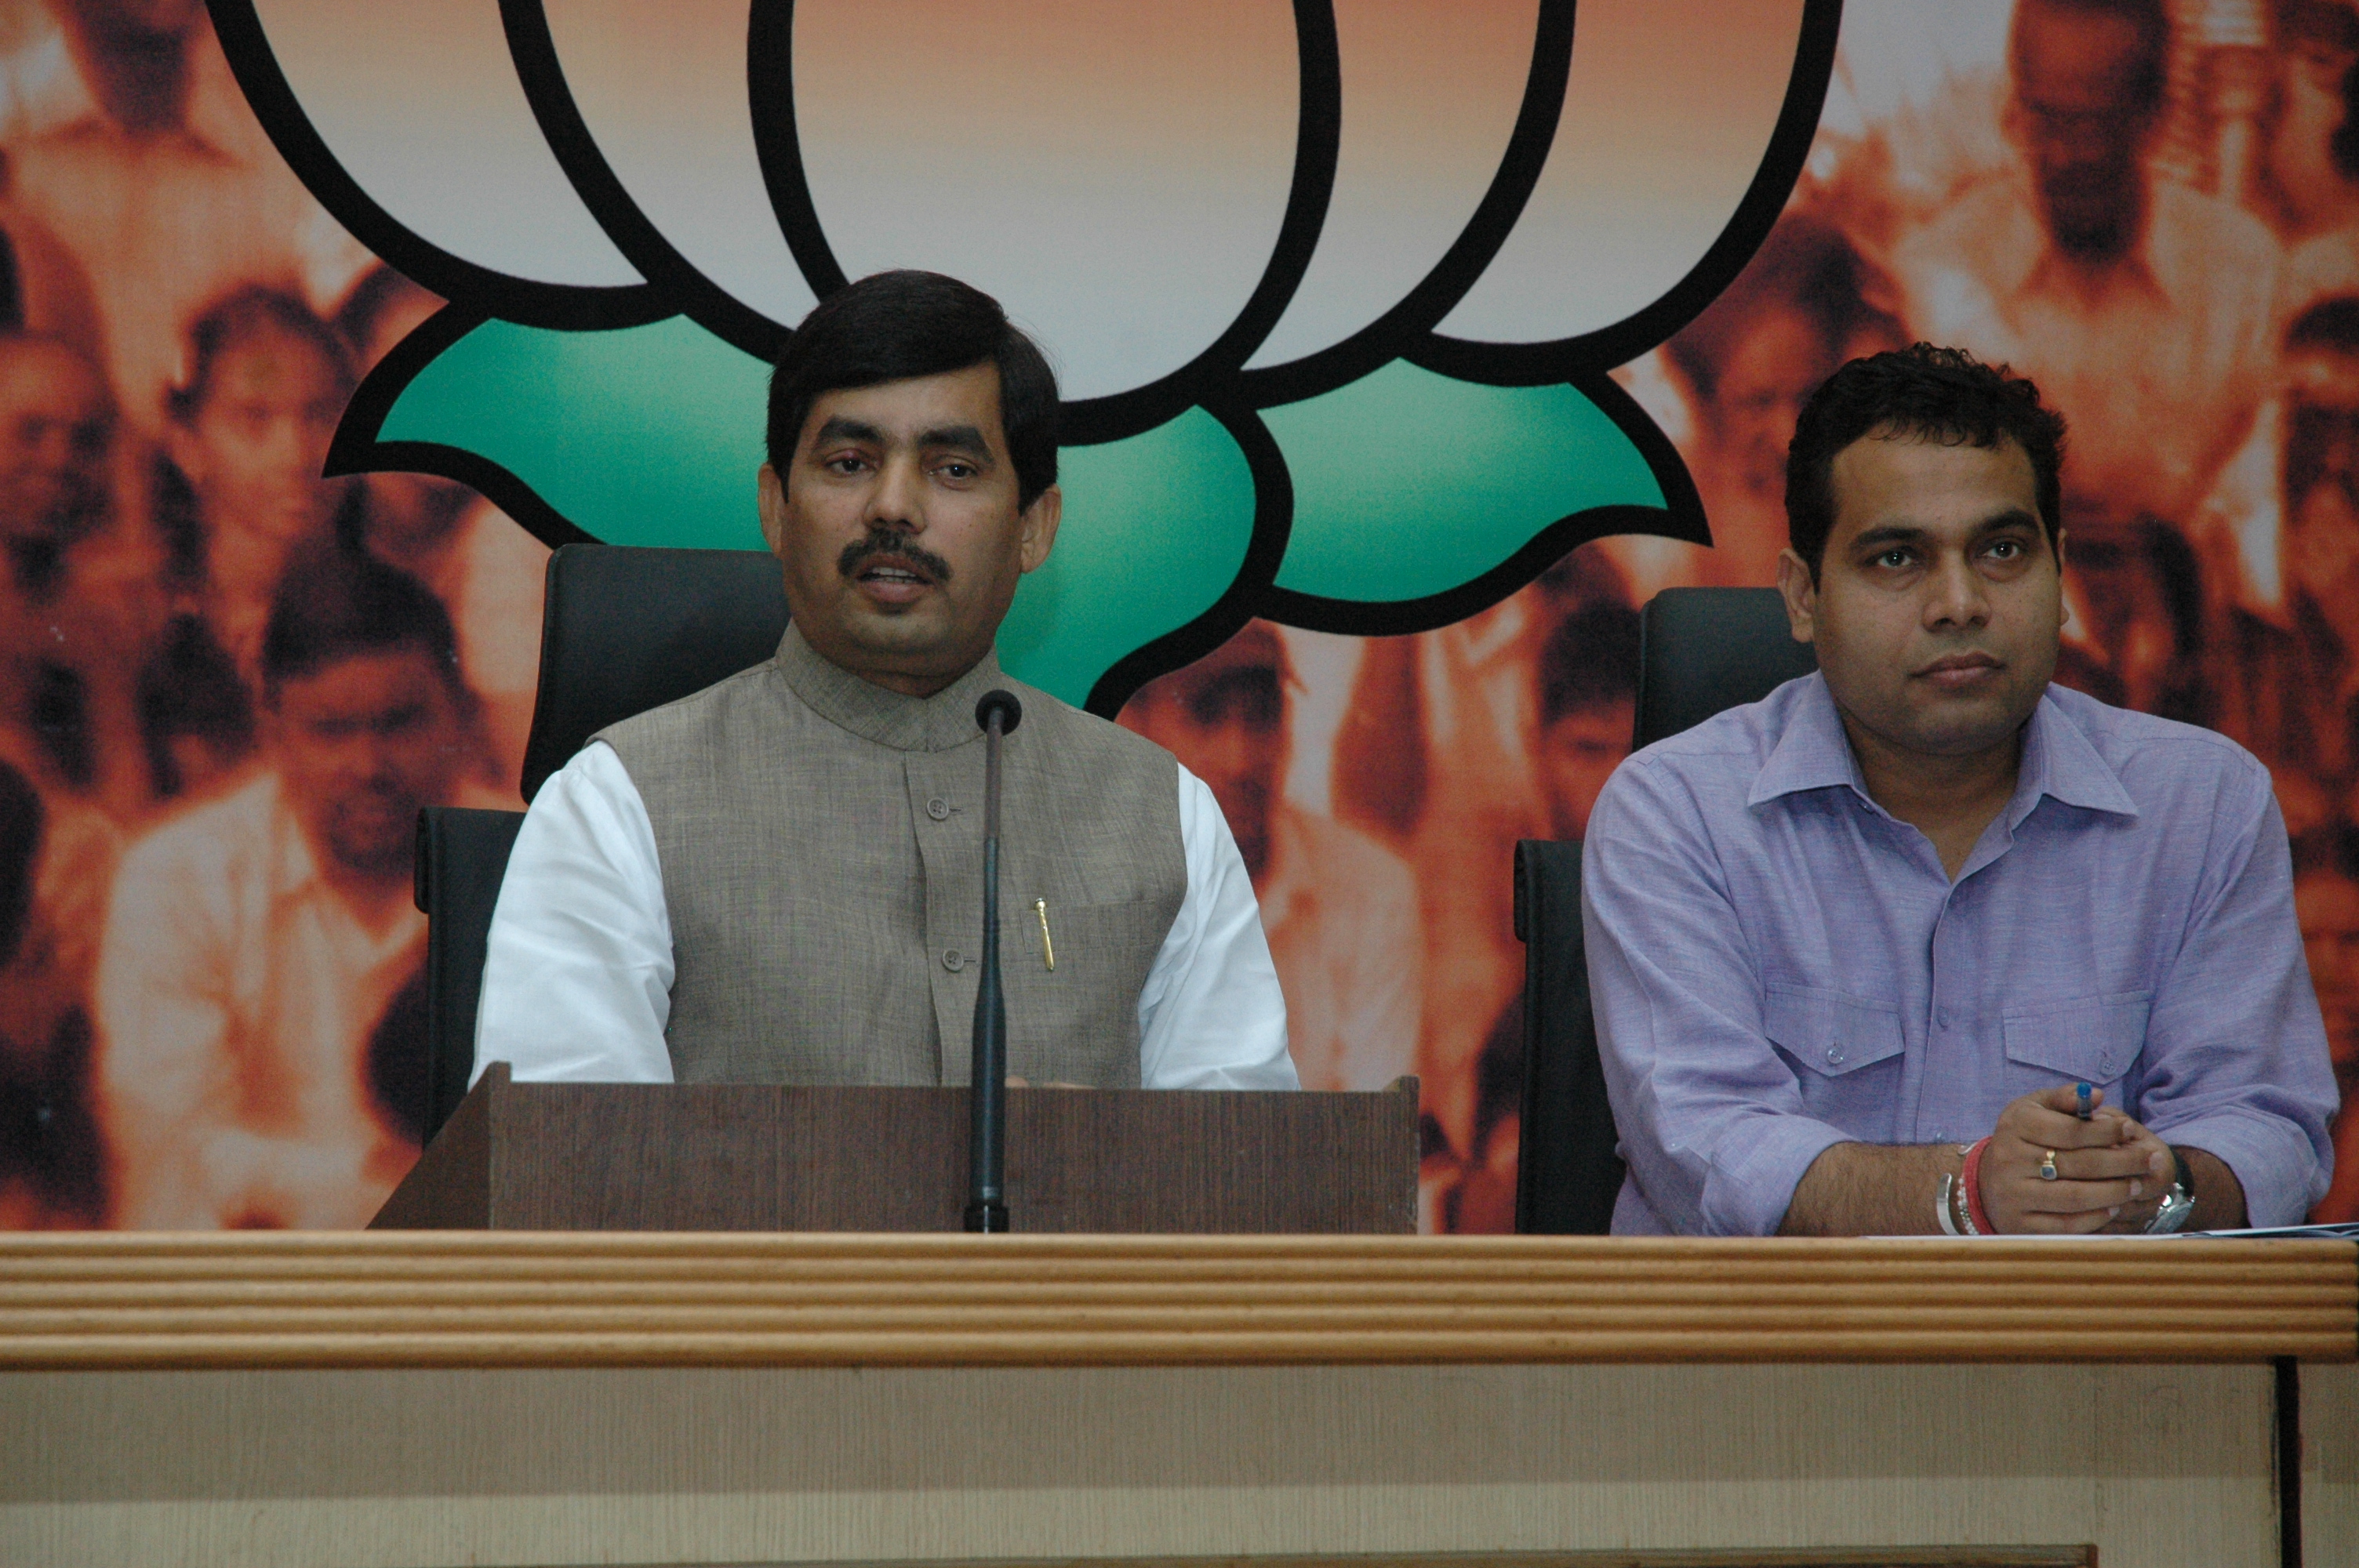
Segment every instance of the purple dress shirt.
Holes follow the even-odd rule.
[[[2083,1079],[2164,1138],[2219,1156],[2243,1183],[2253,1226],[2295,1224],[2327,1186],[2336,1088],[2292,902],[2288,839],[2265,767],[2224,737],[2050,687],[2027,723],[2017,789],[1951,881],[1930,840],[1871,801],[1823,677],[1812,675],[1633,755],[1599,796],[1583,850],[1584,927],[1599,1045],[1628,1175],[1613,1217],[1616,1234],[1772,1235],[1809,1165],[1833,1143],[1922,1144],[1982,1138],[2008,1101]]]

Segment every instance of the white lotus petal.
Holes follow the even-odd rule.
[[[1429,273],[1459,236],[1487,189],[1508,144],[1530,70],[1538,0],[1466,6],[1402,5],[1396,0],[1343,0],[1336,6],[1342,86],[1341,144],[1329,213],[1308,272],[1277,325],[1248,364],[1256,368],[1302,358],[1342,341],[1386,312]]]
[[[748,0],[676,0],[657,12],[639,0],[562,0],[545,8],[550,33],[572,97],[605,159],[641,211],[705,278],[782,326],[792,326],[817,302],[788,249],[771,208],[754,140],[747,92]]]
[[[815,209],[839,264],[850,278],[891,266],[921,266],[955,275],[995,295],[1053,351],[1068,397],[1107,395],[1156,380],[1194,359],[1231,324],[1260,280],[1283,218],[1295,155],[1299,72],[1291,8],[1278,0],[1160,0],[1151,6],[1039,0],[993,4],[984,26],[972,0],[805,0],[794,12],[794,77],[798,129]]]
[[[1718,237],[1756,174],[1782,107],[1795,55],[1804,0],[1581,0],[1565,110],[1542,178],[1515,231],[1484,276],[1437,330],[1445,335],[1487,342],[1549,341],[1607,327],[1652,303],[1681,278]]]
[[[642,281],[582,206],[543,138],[515,73],[495,0],[257,0],[256,10],[282,71],[315,130],[350,175],[386,211],[425,241],[477,265],[537,282],[581,286],[625,286]]]

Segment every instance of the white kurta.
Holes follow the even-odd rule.
[[[491,926],[477,1025],[475,1075],[494,1061],[509,1061],[516,1079],[668,1082],[674,1076],[665,1033],[674,968],[672,939],[657,845],[646,807],[619,757],[603,742],[592,742],[541,787],[520,830]],[[1288,1050],[1286,1008],[1248,873],[1210,789],[1183,767],[1178,770],[1178,808],[1189,887],[1138,999],[1142,1084],[1148,1088],[1295,1089],[1299,1084]]]

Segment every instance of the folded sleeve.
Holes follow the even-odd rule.
[[[1178,769],[1178,803],[1188,882],[1182,904],[1149,972],[1139,1000],[1142,1084],[1150,1088],[1295,1089],[1300,1085],[1288,1048],[1286,1007],[1252,883],[1224,817],[1208,786],[1181,766]]]
[[[1853,1138],[1806,1113],[1799,1086],[1764,1033],[1757,968],[1696,802],[1674,773],[1643,757],[1624,763],[1598,798],[1583,849],[1583,927],[1601,1057],[1625,1157],[1641,1195],[1671,1233],[1763,1237],[1777,1230],[1803,1173],[1825,1149]]]
[[[2329,1127],[2337,1107],[2336,1084],[2294,908],[2286,829],[2265,769],[2247,757],[2232,787],[2223,787],[2215,812],[2211,849],[2184,938],[2158,990],[2149,1021],[2136,1102],[2142,1120],[2167,1141],[2204,1150],[2229,1164],[2245,1191],[2250,1226],[2297,1225],[2329,1185],[2333,1154]]]
[[[506,1060],[522,1080],[668,1082],[674,1076],[665,1033],[675,964],[657,845],[645,806],[618,756],[603,742],[592,742],[542,786],[519,830],[490,927],[475,1044],[474,1077],[492,1062]]]

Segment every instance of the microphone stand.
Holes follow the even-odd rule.
[[[1011,1225],[1005,1199],[1004,1167],[1006,1067],[1006,1023],[1000,960],[998,884],[1002,739],[1021,721],[1021,703],[1008,691],[996,689],[985,694],[977,703],[976,719],[985,736],[984,841],[981,969],[973,1032],[969,1186],[964,1226],[971,1232],[1007,1232]]]

